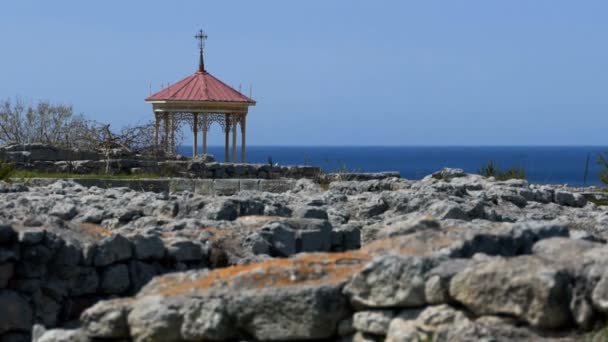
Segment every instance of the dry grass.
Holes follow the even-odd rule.
[[[100,225],[95,224],[91,223],[80,223],[79,226],[80,230],[85,233],[94,237],[99,238],[103,238],[108,237],[112,235],[112,231]]]

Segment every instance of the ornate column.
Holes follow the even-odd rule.
[[[193,131],[193,157],[196,157],[197,155],[198,134],[198,114],[196,113],[192,113],[193,117],[192,127]]]
[[[208,124],[208,115],[209,114],[205,113],[203,115],[203,123],[202,127],[203,137],[203,154],[207,155],[207,133],[209,125]]]
[[[170,116],[171,131],[170,144],[171,151],[169,152],[173,155],[176,151],[175,146],[175,132],[176,128],[175,119],[175,113],[172,113]]]
[[[244,163],[246,162],[246,114],[242,114],[241,119],[241,162]]]
[[[231,159],[232,163],[236,163],[236,153],[237,149],[236,145],[237,139],[237,123],[238,123],[236,114],[232,114],[232,123],[233,121],[232,128],[232,152]]]
[[[164,114],[163,112],[164,130],[165,130],[164,139],[164,149],[165,153],[169,153],[169,138],[170,134],[169,129],[169,115],[166,111]]]
[[[230,120],[229,114],[225,114],[225,162],[229,162],[229,138],[231,121]]]
[[[157,113],[154,113],[155,121],[155,149],[158,150],[159,148],[159,117]]]

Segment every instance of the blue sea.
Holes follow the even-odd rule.
[[[402,177],[409,179],[419,179],[444,167],[461,168],[468,172],[476,173],[483,164],[493,161],[501,168],[517,166],[525,168],[529,182],[545,184],[567,184],[575,186],[592,185],[601,185],[598,175],[600,170],[597,160],[598,153],[608,153],[608,146],[604,147],[593,146],[589,147],[542,147],[538,146],[488,147],[387,147],[378,146],[359,147],[285,146],[247,146],[247,161],[254,163],[266,163],[270,160],[281,165],[316,165],[326,171],[347,170],[367,172],[386,171],[399,171]],[[218,161],[224,161],[224,146],[210,146],[209,153],[215,156]],[[189,157],[192,152],[192,146],[180,146],[180,153]],[[237,154],[240,158],[240,149]],[[588,168],[585,174],[586,164]]]

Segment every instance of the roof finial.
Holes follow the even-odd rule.
[[[204,65],[204,61],[203,52],[205,41],[207,38],[207,36],[203,30],[202,29],[193,37],[198,40],[199,50],[200,55],[199,60],[199,72],[204,72],[205,70]]]

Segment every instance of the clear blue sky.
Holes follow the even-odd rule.
[[[235,87],[242,83],[245,94],[253,83],[253,96],[259,103],[249,111],[248,142],[253,145],[608,145],[608,1],[514,0],[503,1],[471,0],[447,1],[332,1],[328,0],[286,1],[16,1],[3,2],[0,14],[0,98],[20,96],[26,99],[42,99],[73,104],[75,109],[96,120],[110,122],[117,126],[147,121],[153,115],[143,99],[163,83],[178,81],[197,69],[197,49],[193,36],[200,27],[207,31],[206,67],[211,73]],[[223,140],[217,126],[209,140],[217,145]]]

